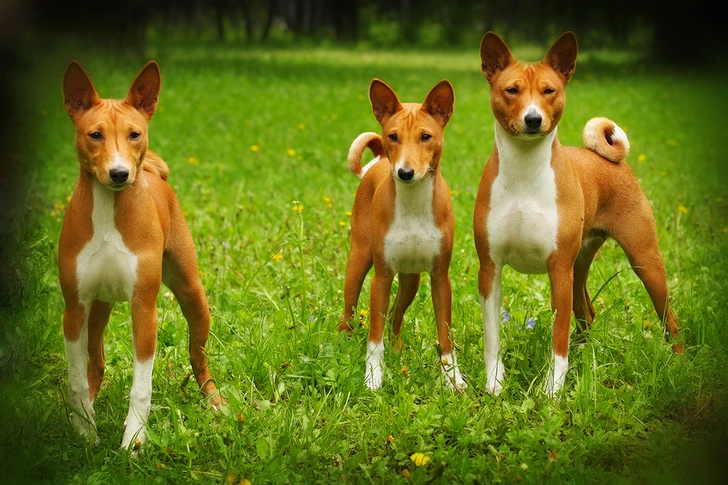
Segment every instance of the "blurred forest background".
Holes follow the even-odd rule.
[[[470,45],[473,38],[479,39],[486,30],[495,30],[513,42],[520,38],[525,41],[543,43],[565,30],[575,30],[580,39],[603,47],[611,44],[644,48],[661,58],[685,62],[679,58],[709,45],[718,46],[725,37],[718,16],[700,0],[691,2],[666,2],[659,0],[614,0],[607,2],[595,2],[568,0],[449,0],[129,0],[122,2],[100,2],[93,0],[0,0],[0,32],[6,44],[19,39],[30,29],[48,34],[71,33],[114,45],[137,48],[143,47],[150,33],[168,37],[193,36],[199,39],[238,42],[242,45],[257,43],[279,44],[306,41],[319,43],[358,44],[381,46],[423,46],[444,48]]]

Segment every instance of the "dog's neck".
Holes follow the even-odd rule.
[[[395,180],[395,214],[403,216],[412,216],[420,214],[431,214],[435,179],[434,172],[428,172],[428,174],[419,181],[412,183],[406,183]]]
[[[536,139],[525,139],[512,136],[495,120],[495,141],[499,164],[499,173],[513,181],[525,181],[538,179],[539,174],[544,170],[550,168],[554,141],[557,133],[556,128],[544,137]]]

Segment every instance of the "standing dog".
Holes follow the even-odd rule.
[[[553,335],[553,360],[545,390],[553,396],[563,385],[567,370],[572,306],[576,319],[588,328],[595,314],[586,286],[589,268],[596,253],[608,237],[613,237],[625,252],[633,269],[645,285],[660,319],[665,322],[669,340],[678,337],[676,319],[669,305],[665,269],[658,246],[655,222],[650,205],[625,159],[629,146],[626,135],[616,124],[604,118],[592,119],[584,129],[585,148],[562,147],[557,137],[557,125],[564,110],[566,85],[575,68],[577,45],[576,36],[569,31],[556,40],[542,61],[532,64],[521,63],[514,58],[506,44],[494,33],[488,31],[482,39],[480,51],[483,72],[490,85],[491,104],[495,119],[495,147],[482,175],[474,211],[474,238],[480,262],[478,279],[485,338],[484,352],[487,376],[487,391],[497,395],[502,389],[504,370],[500,355],[499,326],[502,269],[506,264],[523,273],[548,273],[551,286],[551,305],[555,315]],[[682,352],[682,344],[674,343],[673,351]]]
[[[375,133],[363,133],[352,143],[348,156],[349,169],[361,179],[352,211],[351,247],[346,269],[345,286],[345,308],[340,320],[339,331],[351,331],[350,321],[356,310],[363,282],[370,269],[374,266],[370,298],[370,321],[366,360],[365,384],[371,389],[378,389],[382,383],[383,331],[390,300],[390,292],[395,274],[399,274],[399,289],[388,319],[393,322],[394,348],[401,349],[401,327],[404,314],[416,295],[423,270],[430,273],[442,368],[449,384],[460,390],[465,387],[450,338],[452,293],[449,272],[454,236],[454,219],[449,188],[439,169],[444,140],[444,129],[453,112],[454,92],[450,83],[444,79],[432,89],[423,104],[401,103],[393,90],[382,81],[375,79],[370,84],[369,95],[375,117],[382,127],[382,136]],[[377,157],[362,169],[361,158],[367,146]]]
[[[127,449],[132,443],[145,441],[145,428],[151,402],[153,369],[157,335],[156,300],[162,281],[172,290],[189,324],[190,338],[189,351],[194,374],[203,393],[217,409],[222,402],[207,365],[205,350],[210,324],[209,308],[199,276],[193,240],[174,192],[166,182],[168,167],[157,155],[148,150],[148,123],[156,109],[161,82],[159,66],[152,60],[136,76],[124,101],[100,99],[89,77],[80,65],[73,60],[66,70],[63,85],[65,107],[75,126],[77,155],[80,163],[80,174],[65,214],[59,245],[60,280],[65,301],[63,326],[69,370],[69,396],[74,427],[83,435],[96,434],[93,405],[104,375],[103,333],[115,301],[131,301],[134,365],[129,409],[121,446]]]

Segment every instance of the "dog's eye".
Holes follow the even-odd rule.
[[[517,87],[508,87],[510,88],[506,88],[506,92],[510,94],[518,94],[518,92],[519,92]]]
[[[398,140],[397,134],[393,133],[389,135],[388,136],[389,140],[393,142],[397,142]]]
[[[141,136],[140,133],[136,132],[131,132],[129,136],[130,139],[133,140],[137,140]]]
[[[421,136],[421,140],[424,141],[429,141],[432,137],[432,135],[425,133],[424,132]]]
[[[94,140],[98,140],[97,141],[102,139],[102,134],[99,132],[93,132],[89,134],[89,137]]]
[[[544,89],[544,94],[551,94],[555,92],[555,89],[549,87],[549,88]]]

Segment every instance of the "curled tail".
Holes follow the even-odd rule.
[[[361,179],[371,165],[371,162],[362,168],[361,163],[361,159],[365,149],[368,147],[373,153],[376,160],[385,155],[382,140],[379,134],[371,132],[366,132],[361,134],[353,141],[348,154],[348,165],[351,172]]]
[[[624,160],[629,152],[630,146],[626,133],[614,122],[606,118],[600,117],[589,120],[585,126],[583,133],[583,138],[584,146],[598,154],[613,163],[618,163]]]
[[[142,165],[143,169],[147,171],[155,174],[163,180],[167,180],[169,173],[169,169],[167,165],[155,152],[147,151]]]

